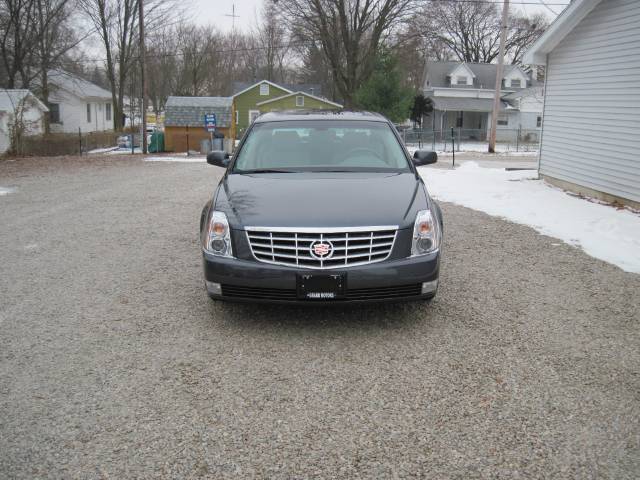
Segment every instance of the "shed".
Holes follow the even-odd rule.
[[[636,0],[574,0],[526,53],[523,62],[530,64],[546,65],[546,74],[541,146],[539,156],[539,173],[546,180],[558,186],[607,201],[618,201],[640,208],[640,87],[640,2]]]
[[[12,130],[17,118],[22,126],[22,131],[24,136],[38,135],[44,133],[44,116],[49,111],[45,105],[31,92],[25,89],[0,89],[0,154],[5,153],[11,146]]]
[[[230,138],[230,129],[232,105],[232,97],[193,97],[169,96],[165,106],[165,147],[166,151],[182,152],[199,149],[201,141],[210,138],[210,133],[204,128],[204,118],[206,114],[216,114],[216,132],[223,134],[226,138]]]

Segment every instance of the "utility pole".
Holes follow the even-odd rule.
[[[144,21],[144,9],[143,0],[138,0],[139,8],[139,34],[141,62],[141,82],[142,100],[141,104],[142,128],[142,140],[141,145],[143,154],[147,154],[147,138],[146,131],[147,127],[146,120],[146,108],[147,90],[145,70],[146,70],[146,53],[145,44]]]
[[[239,16],[235,14],[235,3],[233,3],[232,6],[232,14],[225,14],[224,16],[233,18],[232,19],[232,32],[235,33],[235,20],[236,18],[240,18]]]
[[[502,14],[498,62],[496,76],[495,91],[492,114],[491,121],[490,138],[489,140],[488,153],[495,153],[497,120],[500,107],[501,87],[504,69],[504,53],[506,38],[509,4],[509,0],[504,0]]]

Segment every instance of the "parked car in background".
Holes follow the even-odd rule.
[[[212,299],[311,303],[315,302],[336,303],[434,298],[437,290],[443,225],[440,208],[430,197],[416,166],[434,163],[437,158],[435,152],[417,151],[412,159],[403,145],[393,125],[385,118],[374,113],[270,113],[260,116],[250,128],[233,157],[218,150],[207,156],[208,163],[228,168],[213,196],[202,211],[200,226],[206,288]]]

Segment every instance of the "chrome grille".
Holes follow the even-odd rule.
[[[367,264],[385,260],[390,254],[394,244],[397,230],[397,226],[381,226],[375,227],[341,228],[331,229],[297,228],[288,229],[257,227],[247,227],[246,232],[253,256],[261,262],[305,268],[320,269],[340,268]],[[312,245],[319,243],[331,245],[331,252],[324,257],[316,255],[312,252]]]

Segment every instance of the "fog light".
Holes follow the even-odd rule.
[[[218,252],[222,252],[226,249],[226,244],[224,240],[220,239],[214,239],[211,243],[211,247],[214,251]]]
[[[419,238],[417,241],[417,245],[419,250],[423,252],[427,252],[428,251],[432,248],[433,242],[430,238]]]
[[[436,292],[438,284],[438,280],[433,280],[435,281],[427,282],[423,282],[422,285],[422,294],[427,294]]]
[[[206,287],[209,294],[221,295],[222,293],[221,288],[221,284],[219,283],[206,281]]]

